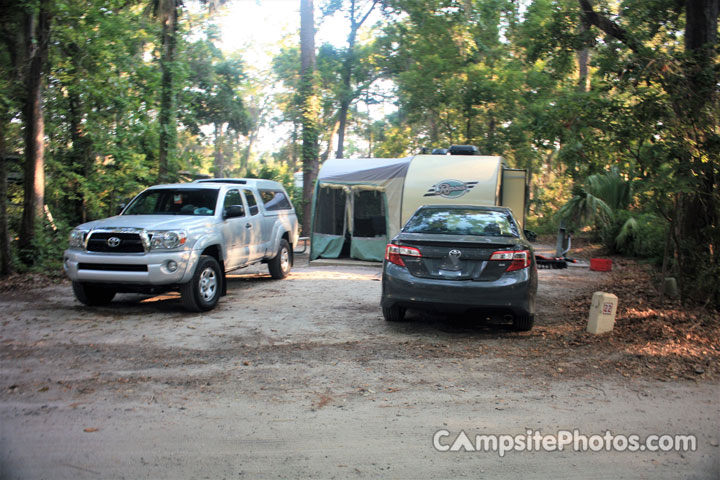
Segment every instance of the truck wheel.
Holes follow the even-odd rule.
[[[405,316],[406,310],[405,308],[397,306],[393,306],[389,307],[382,307],[383,318],[384,317],[386,321],[393,322],[398,322],[403,320]]]
[[[275,257],[268,262],[269,271],[272,278],[277,279],[281,279],[287,277],[291,269],[291,256],[289,244],[285,239],[281,239],[278,251]]]
[[[534,322],[534,316],[530,315],[521,315],[513,317],[513,328],[518,331],[528,331],[532,329]]]
[[[109,304],[116,294],[116,291],[112,289],[98,285],[87,284],[79,282],[73,281],[72,286],[75,297],[82,303],[88,306],[100,306]]]
[[[188,310],[198,312],[209,311],[215,307],[221,295],[222,289],[222,276],[221,269],[216,259],[210,256],[202,255],[199,260],[198,264],[192,279],[181,286],[181,296],[184,307]]]

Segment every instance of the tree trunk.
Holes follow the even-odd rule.
[[[705,61],[710,61],[714,55],[711,53],[717,40],[718,17],[720,8],[718,0],[686,0],[686,15],[685,46],[686,50],[692,52],[709,51],[711,56],[705,58]]]
[[[10,235],[8,222],[7,205],[7,178],[6,155],[5,129],[7,124],[3,119],[0,124],[0,275],[5,276],[11,273],[12,269],[10,242]]]
[[[440,128],[438,124],[438,120],[436,115],[432,112],[425,116],[429,124],[430,144],[432,148],[446,148],[439,144],[440,138]]]
[[[350,16],[351,26],[350,33],[348,37],[348,46],[343,63],[343,68],[341,74],[342,87],[341,85],[340,105],[338,121],[339,125],[338,134],[338,144],[336,152],[336,158],[344,158],[344,141],[348,115],[350,104],[353,98],[353,94],[351,90],[352,73],[354,61],[354,53],[357,31],[361,25],[356,24],[355,13],[355,0],[350,0]]]
[[[223,178],[225,166],[224,163],[224,157],[222,149],[222,125],[217,123],[216,123],[214,127],[215,128],[214,151],[214,178]]]
[[[300,107],[302,118],[302,149],[303,179],[302,232],[303,236],[309,236],[311,231],[311,206],[314,187],[318,171],[318,122],[319,102],[316,96],[315,78],[315,42],[314,9],[313,0],[301,0],[301,54]]]
[[[589,63],[590,63],[590,49],[586,44],[581,49],[577,51],[578,77],[578,90],[581,92],[589,92],[590,88]],[[589,27],[585,21],[581,21],[580,31],[582,36],[588,35]]]
[[[320,160],[321,164],[325,162],[330,156],[332,148],[334,135],[335,136],[339,129],[340,122],[337,119],[333,124],[332,128],[327,139],[326,148],[324,152],[320,156]]]
[[[351,24],[351,28],[348,38],[348,46],[343,63],[343,69],[341,74],[342,88],[340,98],[338,141],[338,145],[336,153],[336,158],[344,158],[344,141],[347,124],[347,119],[351,103],[356,98],[357,94],[352,88],[352,78],[355,59],[355,48],[357,33],[375,7],[378,1],[374,0],[368,10],[357,19],[356,0],[350,0],[350,12],[349,16]]]
[[[30,265],[33,261],[32,247],[38,218],[43,217],[44,196],[44,124],[42,98],[44,69],[47,61],[50,30],[50,0],[41,0],[38,13],[28,12],[25,19],[25,38],[29,64],[25,77],[26,87],[26,95],[24,99],[23,117],[25,130],[24,204],[18,244],[23,262]]]
[[[293,172],[296,170],[298,162],[298,150],[297,146],[298,142],[298,122],[294,120],[293,123],[293,130],[291,140],[292,141],[291,148],[291,163],[290,167]]]
[[[339,112],[338,131],[338,144],[336,154],[336,158],[344,158],[344,141],[347,122],[347,118],[348,114],[350,101],[346,99],[341,100],[341,104]],[[349,88],[349,81],[348,86]]]
[[[242,155],[240,163],[240,169],[244,172],[247,168],[253,147],[257,136],[255,132],[248,137],[248,143],[245,148]]]
[[[162,73],[160,114],[159,119],[160,126],[158,164],[158,183],[168,183],[171,179],[169,164],[174,156],[176,146],[175,99],[175,81],[174,64],[176,52],[177,38],[178,4],[176,0],[170,0],[172,6],[162,20],[162,29],[161,42],[162,48],[160,65]]]
[[[700,302],[720,305],[720,281],[716,278],[720,270],[720,234],[717,227],[720,217],[720,194],[717,188],[720,177],[717,162],[709,161],[705,157],[717,159],[720,154],[717,144],[717,104],[718,98],[716,88],[717,76],[715,65],[719,4],[719,0],[687,0],[685,38],[687,91],[676,92],[677,104],[675,108],[680,118],[687,119],[684,142],[689,145],[698,145],[703,153],[694,152],[680,160],[679,175],[692,189],[679,195],[680,212],[677,220],[680,256],[678,260],[680,286],[683,297]]]
[[[85,137],[81,126],[83,117],[80,111],[81,108],[79,96],[69,88],[69,120],[71,133],[72,147],[72,151],[70,157],[72,164],[72,171],[87,182],[91,174],[92,162],[89,139]],[[83,193],[80,182],[73,182],[73,192],[62,192],[67,195],[74,195],[78,198],[67,199],[71,206],[70,210],[74,213],[73,223],[78,224],[86,222],[88,218],[87,211],[87,202]]]
[[[240,166],[242,172],[244,172],[248,165],[252,150],[259,136],[259,131],[262,127],[266,114],[268,102],[267,96],[257,107],[251,107],[251,116],[254,118],[252,130],[247,134],[248,143],[242,154]]]

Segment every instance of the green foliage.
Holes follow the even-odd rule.
[[[243,62],[242,51],[228,56],[218,48],[218,31],[207,16],[180,11],[174,59],[164,58],[161,24],[148,16],[145,6],[157,6],[160,18],[178,3],[68,0],[54,3],[49,63],[44,94],[47,145],[45,150],[46,202],[60,226],[113,214],[116,204],[154,181],[158,177],[161,138],[171,139],[166,178],[172,181],[202,173],[262,176],[282,180],[299,210],[305,207],[291,183],[299,158],[321,159],[331,154],[342,111],[347,111],[346,154],[399,157],[419,152],[422,147],[444,147],[459,143],[477,144],[483,154],[502,154],[510,166],[527,168],[532,175],[530,225],[539,232],[554,230],[561,217],[578,226],[590,225],[610,249],[655,260],[663,250],[671,228],[670,256],[685,298],[716,305],[720,296],[720,161],[717,45],[692,45],[683,31],[698,21],[685,12],[698,2],[667,0],[592,1],[594,11],[616,27],[612,32],[585,18],[578,0],[383,0],[383,24],[336,43],[317,48],[317,73],[300,78],[300,52],[295,37],[284,38],[270,73],[255,71]],[[0,79],[0,132],[11,156],[23,152],[21,110],[23,86],[16,81],[18,50],[1,48],[0,68],[9,74]],[[274,152],[252,152],[261,124],[288,133]],[[320,2],[325,16],[358,18],[370,4],[356,1],[353,13],[347,0]],[[179,129],[163,115],[163,70],[171,73]],[[15,10],[1,18],[3,47],[12,46],[19,21]],[[10,227],[16,233],[21,213],[22,190],[15,184],[11,186]],[[369,114],[364,106],[387,100],[390,95],[398,108],[381,120]],[[380,75],[393,86],[393,93],[372,87]],[[65,243],[43,231],[38,242]],[[52,245],[37,244],[37,250],[51,251]]]
[[[146,44],[156,38],[156,26],[139,11],[120,2],[102,5],[88,5],[84,2],[69,1],[58,5],[53,36],[57,47],[51,50],[51,71],[46,94],[46,134],[50,141],[46,150],[46,202],[58,220],[75,224],[87,219],[98,218],[112,212],[118,199],[136,192],[142,186],[147,185],[156,174],[157,126],[154,122],[155,89],[159,87],[160,77],[153,65],[145,62]]]
[[[558,212],[559,217],[569,222],[577,228],[590,225],[606,227],[613,222],[616,211],[628,208],[632,200],[632,182],[622,177],[617,168],[613,168],[602,174],[589,175],[585,184],[573,186],[572,197]]]
[[[527,216],[525,228],[534,232],[539,235],[553,235],[557,233],[559,226],[559,222],[557,217],[542,217],[532,214]]]
[[[381,122],[377,122],[371,127],[374,132],[376,143],[374,156],[382,158],[398,158],[406,156],[410,152],[419,150],[421,145],[417,145],[417,133],[410,125],[400,125],[398,121],[391,118],[389,121]]]
[[[584,185],[573,186],[573,197],[558,210],[558,218],[567,222],[571,228],[593,226],[608,250],[628,255],[651,259],[660,262],[664,251],[664,245],[668,226],[667,221],[659,219],[655,214],[628,210],[633,202],[633,181],[622,176],[616,167],[601,174],[590,175]]]
[[[51,276],[61,275],[63,272],[63,252],[67,247],[69,233],[73,228],[62,221],[54,221],[52,226],[47,220],[38,225],[32,244],[34,260],[30,266],[15,260],[14,267],[15,271],[22,272],[33,272],[40,273]]]
[[[163,65],[171,70],[173,95],[179,95],[178,109],[183,125],[177,135],[167,130],[171,125],[161,125],[162,79],[159,59],[162,54],[161,24],[148,16],[143,4],[118,0],[95,2],[69,0],[54,3],[47,77],[43,94],[45,111],[45,201],[60,230],[97,218],[113,215],[119,204],[156,181],[158,175],[160,138],[164,131],[171,140],[167,179],[172,181],[208,171],[211,157],[201,128],[208,123],[222,121],[224,134],[232,132],[233,137],[218,143],[222,146],[240,144],[239,139],[251,126],[242,98],[241,86],[247,81],[240,56],[225,57],[218,49],[212,50],[212,40],[218,39],[213,27],[201,23],[207,36],[188,45],[187,38],[199,38],[191,23],[203,18],[182,16],[177,29],[174,60]],[[22,129],[18,122],[22,87],[9,76],[0,81],[1,129],[7,154],[19,155],[23,147]],[[56,246],[65,245],[64,233],[41,229],[33,248],[36,266],[61,257]],[[9,210],[11,232],[18,232],[23,192],[15,192],[17,185],[11,185],[12,200]],[[24,52],[12,50],[13,43],[3,36],[0,61],[3,71],[11,71],[12,63]],[[202,76],[201,56],[209,63],[209,78]],[[204,42],[207,51],[199,53],[196,45]]]
[[[666,237],[669,226],[667,222],[650,213],[638,214],[624,210],[616,211],[613,223],[608,227],[609,231],[608,236],[614,239],[614,250],[619,253],[630,256],[649,259],[658,264],[662,263]]]
[[[287,192],[294,207],[295,207],[299,222],[302,223],[301,217],[303,213],[302,204],[302,189],[295,187],[293,172],[287,164],[281,165],[272,165],[265,162],[260,164],[250,165],[248,170],[242,175],[248,178],[256,178],[272,180],[281,183]]]

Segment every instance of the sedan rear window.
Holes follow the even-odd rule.
[[[431,208],[418,211],[407,223],[403,231],[409,233],[441,234],[458,235],[487,236],[520,237],[515,223],[508,213],[497,211],[487,211],[465,208],[454,208],[444,209]]]

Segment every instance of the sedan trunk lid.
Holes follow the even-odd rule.
[[[415,277],[451,280],[492,281],[499,279],[510,265],[510,260],[503,261],[491,260],[491,256],[498,251],[519,250],[523,249],[517,237],[497,237],[442,235],[426,235],[403,233],[396,238],[396,244],[413,247],[419,250],[421,257],[403,257],[404,262],[409,272]]]

